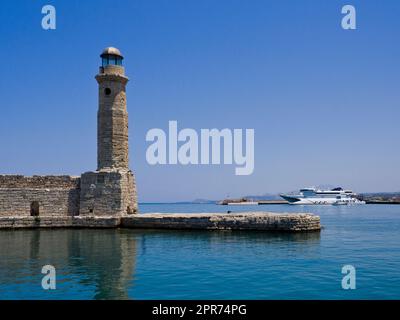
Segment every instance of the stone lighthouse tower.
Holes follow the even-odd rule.
[[[126,96],[125,89],[128,79],[125,75],[124,68],[122,64],[123,57],[118,49],[110,47],[105,49],[101,55],[102,61],[102,65],[96,79],[99,85],[98,133],[98,171],[106,171],[116,169],[128,169],[128,116],[126,104]]]
[[[137,206],[136,187],[133,173],[129,168],[128,125],[128,116],[126,100],[126,86],[128,79],[125,75],[125,70],[122,64],[123,57],[118,49],[109,46],[101,53],[102,64],[99,69],[99,73],[95,77],[98,83],[99,104],[97,118],[97,171],[84,173],[81,178],[80,215],[102,216],[106,215],[121,216],[137,212]]]

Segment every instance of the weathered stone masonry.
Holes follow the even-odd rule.
[[[67,176],[40,176],[26,177],[19,175],[0,175],[0,216],[26,216],[37,215],[31,212],[32,208],[37,202],[39,205],[38,215],[53,216],[74,216],[79,215],[80,189],[80,178]]]
[[[88,216],[92,215],[101,216],[107,216],[112,212],[118,215],[132,214],[137,212],[136,193],[135,183],[133,174],[129,171],[116,171],[114,172],[88,172],[83,174],[81,180],[80,215]]]

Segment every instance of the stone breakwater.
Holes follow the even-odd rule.
[[[162,229],[193,229],[216,230],[249,230],[272,231],[288,231],[292,232],[313,231],[321,230],[320,217],[312,214],[282,214],[263,212],[245,212],[243,213],[225,213],[171,214],[155,213],[145,214],[141,214],[126,218],[122,218],[122,226],[133,228]]]
[[[107,216],[97,217],[56,217],[52,216],[30,217],[0,217],[0,228],[53,228],[62,227],[69,228],[73,227],[82,228],[114,228],[118,227],[125,228],[148,229],[200,230],[242,230],[265,231],[288,232],[304,232],[319,231],[321,228],[320,217],[312,214],[298,214],[258,212],[245,212],[243,213],[193,213],[187,214],[183,213],[177,214],[153,213],[142,214],[120,217]]]
[[[16,216],[12,217],[0,217],[0,229],[9,229],[32,228],[115,228],[120,226],[121,220],[120,218],[110,216],[108,217],[77,217],[55,216],[27,217]]]

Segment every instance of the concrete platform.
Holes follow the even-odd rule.
[[[277,213],[261,212],[244,212],[242,213],[181,213],[177,214],[167,213],[154,213],[138,214],[122,217],[103,216],[101,217],[85,217],[81,216],[71,217],[57,217],[53,216],[29,217],[0,217],[0,229],[31,228],[118,228],[153,229],[196,230],[241,230],[293,232],[304,232],[319,231],[321,228],[320,221],[320,217],[312,214]]]

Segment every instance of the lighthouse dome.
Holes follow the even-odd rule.
[[[106,55],[111,55],[118,56],[122,58],[123,58],[122,54],[121,54],[120,50],[114,47],[108,47],[104,49],[101,55],[101,57],[102,57]]]
[[[103,50],[103,51],[100,56],[102,59],[102,67],[105,67],[109,65],[113,65],[122,66],[122,63],[123,57],[119,49],[118,49],[114,47],[108,47]]]

